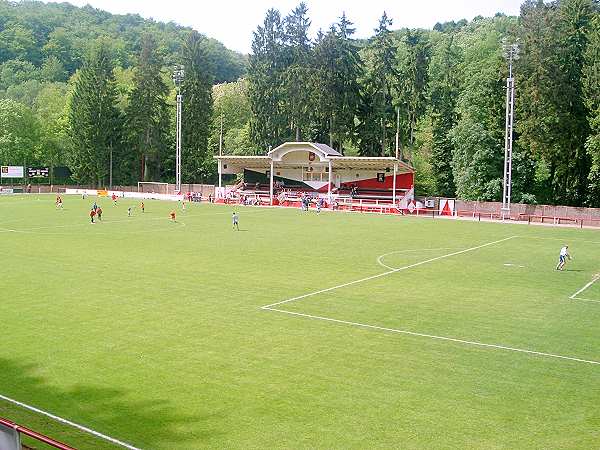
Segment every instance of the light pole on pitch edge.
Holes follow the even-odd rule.
[[[175,189],[176,193],[180,193],[181,189],[181,141],[182,135],[181,131],[182,125],[182,100],[181,87],[183,83],[185,72],[183,66],[175,66],[173,74],[173,80],[177,90],[177,103],[176,126],[176,185]]]
[[[510,220],[511,197],[512,179],[512,158],[514,127],[514,112],[515,84],[513,74],[513,62],[519,58],[519,46],[517,43],[509,44],[503,43],[504,54],[508,61],[509,67],[509,75],[507,79],[506,90],[506,119],[505,142],[504,174],[503,183],[502,214],[503,220],[507,215]]]

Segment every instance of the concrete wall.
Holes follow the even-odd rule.
[[[64,193],[66,189],[89,189],[94,190],[99,189],[95,186],[91,185],[32,185],[31,192],[34,193]],[[214,196],[215,192],[215,185],[191,184],[182,184],[182,193],[193,192],[201,192],[204,197],[208,197],[209,193]],[[134,186],[113,186],[113,191],[138,192],[138,185]],[[10,185],[2,185],[1,188],[11,188],[22,189],[25,191],[26,187],[22,185],[8,186]],[[174,184],[169,184],[167,194],[173,195],[175,191],[175,187]]]
[[[518,219],[519,215],[526,216],[538,216],[593,220],[600,220],[600,208],[583,208],[563,206],[541,205],[511,204],[511,218]],[[457,210],[465,212],[501,213],[502,202],[478,202],[457,200]]]

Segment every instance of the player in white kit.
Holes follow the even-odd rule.
[[[570,261],[571,260],[571,256],[568,252],[568,245],[566,245],[560,249],[559,260],[557,267],[556,265],[556,270],[560,270],[562,271],[566,263],[567,257]]]

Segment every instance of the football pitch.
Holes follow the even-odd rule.
[[[64,196],[64,210],[56,210],[53,196],[1,196],[0,201],[0,415],[81,449],[117,449],[106,437],[143,449],[255,448],[550,449],[600,449],[600,279],[600,231],[467,221],[358,214],[192,204],[183,211],[174,203],[147,200],[144,214],[133,200],[121,199],[115,208],[109,199],[97,199],[104,211],[102,223],[90,225],[88,212],[96,197]],[[555,271],[559,250],[566,243],[573,257],[563,272]],[[102,434],[97,437],[43,415],[49,413]],[[231,213],[240,213],[240,231],[232,231]],[[169,222],[168,213],[177,206],[177,222]]]

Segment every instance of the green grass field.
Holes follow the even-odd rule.
[[[0,394],[43,410],[143,449],[257,448],[548,449],[600,449],[600,280],[580,295],[589,301],[568,299],[600,273],[600,232],[591,230],[325,212],[320,215],[289,209],[239,208],[241,232],[231,231],[231,206],[189,205],[174,224],[166,217],[175,204],[148,200],[144,215],[137,208],[130,219],[125,210],[135,202],[122,200],[117,208],[103,199],[104,223],[91,225],[87,213],[95,198],[65,197],[65,211],[55,210],[53,196],[8,196],[0,198],[1,301]],[[0,415],[83,449],[107,449],[119,447],[0,399]],[[574,257],[563,273],[554,270],[559,249],[567,242]],[[264,308],[297,297],[303,298]]]

